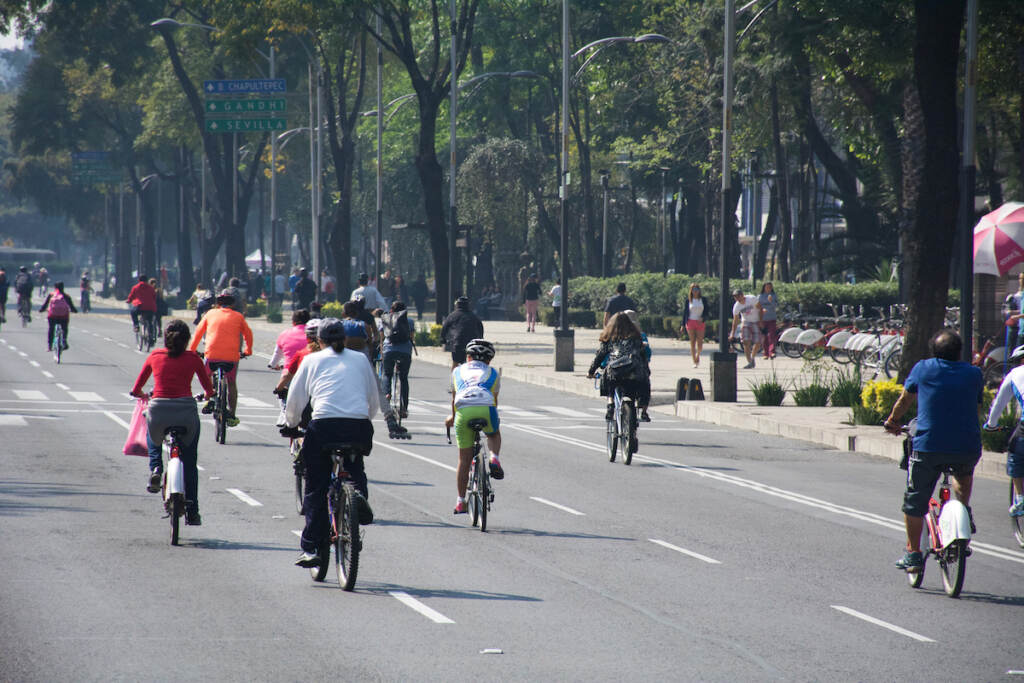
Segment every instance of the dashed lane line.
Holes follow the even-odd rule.
[[[389,591],[390,595],[412,609],[438,624],[455,624],[453,620],[431,608],[413,597],[407,593],[400,591]]]
[[[37,368],[41,367],[39,362],[34,360],[30,360],[29,363],[32,366]]]
[[[83,402],[104,403],[105,401],[101,396],[93,392],[68,391],[67,393],[78,402]]]
[[[23,390],[15,389],[12,390],[17,397],[22,400],[43,401],[47,400],[47,396],[42,391],[34,390]]]
[[[258,507],[264,505],[239,489],[233,488],[227,488],[226,491],[230,493],[243,502],[253,507]]]
[[[62,383],[56,383],[55,386],[60,389],[66,391],[68,391],[70,388],[66,385]]]
[[[535,497],[531,496],[530,499],[535,501],[555,508],[577,516],[585,516],[585,513],[540,497]]]
[[[130,430],[130,424],[112,412],[110,411],[102,411],[102,414],[106,415],[110,419],[120,426],[127,430]]]
[[[926,642],[931,643],[936,641],[930,638],[890,623],[860,612],[844,606],[836,605],[830,606],[836,610],[867,622],[887,629],[898,634],[911,638],[920,642]]]
[[[54,379],[54,375],[48,371],[42,371],[42,374],[46,377],[50,379]]]
[[[680,547],[659,539],[649,539],[651,542],[666,548],[702,561],[711,564],[721,564],[721,562],[709,557]]]
[[[378,440],[374,440],[374,444],[379,447],[383,447],[413,458],[420,460],[455,473],[458,469],[449,465],[415,453]]]

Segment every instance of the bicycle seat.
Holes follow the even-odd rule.
[[[210,361],[209,366],[212,373],[218,370],[222,370],[225,372],[229,372],[233,369],[235,364],[231,362],[223,361]]]
[[[358,456],[365,456],[369,455],[371,449],[371,445],[366,443],[330,442],[322,445],[322,453],[347,458]]]
[[[482,431],[488,424],[488,420],[481,418],[475,418],[469,420],[467,424],[470,429],[476,432]]]
[[[164,429],[164,435],[171,434],[177,437],[181,436],[188,433],[188,428],[184,426],[169,426]]]

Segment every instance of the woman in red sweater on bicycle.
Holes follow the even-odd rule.
[[[153,350],[147,358],[131,392],[136,397],[146,396],[142,390],[151,374],[155,383],[147,411],[148,432],[147,441],[150,458],[150,475],[147,490],[153,493],[160,491],[162,468],[162,446],[165,430],[173,426],[185,427],[186,431],[180,438],[180,459],[184,469],[186,504],[186,525],[201,525],[198,504],[198,474],[197,463],[200,426],[198,411],[191,387],[193,376],[198,378],[208,399],[214,394],[209,374],[197,353],[186,350],[192,334],[187,323],[176,319],[168,323],[164,334],[165,348]]]

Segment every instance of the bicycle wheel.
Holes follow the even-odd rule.
[[[304,462],[301,455],[301,443],[297,440],[293,440],[291,446],[291,452],[293,459],[294,486],[295,496],[296,510],[299,515],[303,515],[304,483]]]
[[[179,545],[179,539],[180,521],[184,511],[184,499],[183,494],[171,494],[170,498],[167,502],[167,511],[170,517],[171,537],[171,545]]]
[[[623,401],[621,408],[621,420],[622,424],[619,436],[620,440],[620,449],[622,453],[622,460],[625,465],[630,465],[636,440],[635,434],[636,428],[636,418],[635,407],[631,401]]]
[[[886,378],[891,378],[897,376],[899,371],[902,355],[902,348],[894,348],[885,357],[883,370]]]
[[[606,421],[606,447],[610,462],[615,462],[618,440],[618,435],[616,429],[616,423],[613,419]]]
[[[1011,523],[1016,541],[1024,548],[1024,516],[1019,516],[1017,517],[1010,517]],[[1012,481],[1011,480],[1009,491],[1009,504],[1012,506],[1015,502],[1015,495]]]
[[[801,351],[800,356],[805,360],[813,361],[822,358],[825,353],[825,350],[824,346],[814,345],[816,346],[805,346]]]
[[[391,392],[390,402],[396,422],[401,426],[402,420],[402,411],[401,392],[400,379],[398,373],[397,363],[394,369],[393,369],[390,388]]]
[[[991,362],[985,368],[983,372],[985,385],[991,387],[998,387],[1001,383],[1005,375],[1006,366],[1001,362]]]
[[[348,482],[341,486],[339,498],[339,505],[335,509],[335,522],[337,533],[335,544],[337,577],[340,586],[343,590],[350,591],[354,589],[358,568],[360,548],[358,513],[354,486]]]
[[[135,339],[138,350],[141,351],[143,350],[144,342],[144,338],[145,334],[144,329],[145,322],[141,320],[139,327],[135,331]]]
[[[482,500],[480,496],[480,481],[478,475],[478,461],[480,458],[480,448],[478,444],[476,447],[477,452],[472,459],[467,492],[467,504],[469,508],[471,523],[471,527],[475,527],[479,524],[481,504]]]
[[[228,401],[226,380],[219,371],[217,385],[216,406],[214,411],[214,415],[216,427],[216,441],[221,444],[226,443],[226,417]]]
[[[947,595],[953,598],[958,598],[963,585],[966,567],[966,557],[967,541],[959,539],[954,541],[944,550],[938,551],[938,561],[941,572],[944,589]]]
[[[487,514],[489,506],[490,489],[487,468],[489,464],[485,456],[485,452],[481,452],[477,459],[477,466],[479,509],[479,525],[482,532],[486,532],[487,518]]]
[[[54,336],[52,341],[53,345],[54,362],[59,365],[64,344],[63,325],[56,325],[54,332]]]

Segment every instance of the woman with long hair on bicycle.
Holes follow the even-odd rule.
[[[63,345],[62,350],[68,350],[69,320],[71,312],[78,313],[71,299],[64,291],[64,281],[57,281],[55,285],[55,289],[48,294],[40,307],[39,312],[47,312],[48,329],[47,336],[47,350],[52,351],[55,327],[59,324],[63,327]]]
[[[166,428],[174,426],[185,427],[187,431],[179,436],[180,457],[184,470],[186,505],[185,512],[187,525],[201,525],[198,503],[198,472],[197,463],[200,426],[198,411],[191,387],[193,377],[198,378],[207,398],[213,397],[213,386],[202,360],[196,352],[187,350],[191,335],[189,325],[183,320],[176,319],[169,322],[164,333],[164,348],[154,349],[147,357],[130,394],[137,397],[144,397],[143,387],[152,374],[154,387],[147,409],[147,443],[150,459],[150,472],[147,490],[152,493],[160,492],[163,467],[161,446]]]
[[[602,374],[600,385],[600,395],[608,397],[606,420],[612,420],[614,407],[612,398],[616,385],[623,394],[634,397],[641,412],[641,420],[649,421],[647,410],[650,399],[650,374],[648,357],[645,350],[641,332],[625,312],[619,312],[612,316],[599,336],[600,345],[588,371],[588,377],[593,378],[598,369],[605,366],[610,360],[621,357],[633,357],[635,369],[629,379],[613,382],[609,380],[607,371]]]
[[[706,325],[711,313],[709,304],[706,299],[701,293],[701,287],[696,283],[691,283],[684,306],[682,325],[680,329],[680,334],[685,330],[690,340],[690,347],[691,357],[695,368],[699,367]]]
[[[291,430],[299,425],[308,402],[312,407],[312,419],[306,429],[301,455],[305,464],[306,490],[303,505],[306,522],[300,541],[302,553],[294,564],[301,567],[318,567],[321,561],[318,550],[330,531],[327,507],[327,495],[333,463],[329,451],[325,452],[324,445],[334,443],[347,443],[362,446],[367,453],[371,450],[374,431],[371,420],[380,408],[377,379],[365,354],[345,347],[345,328],[339,319],[329,318],[321,321],[318,333],[323,350],[309,355],[304,359],[290,385],[286,407],[286,427],[281,433],[292,437]],[[344,466],[361,496],[356,496],[360,511],[360,524],[371,524],[374,518],[367,500],[368,490],[362,455]]]

